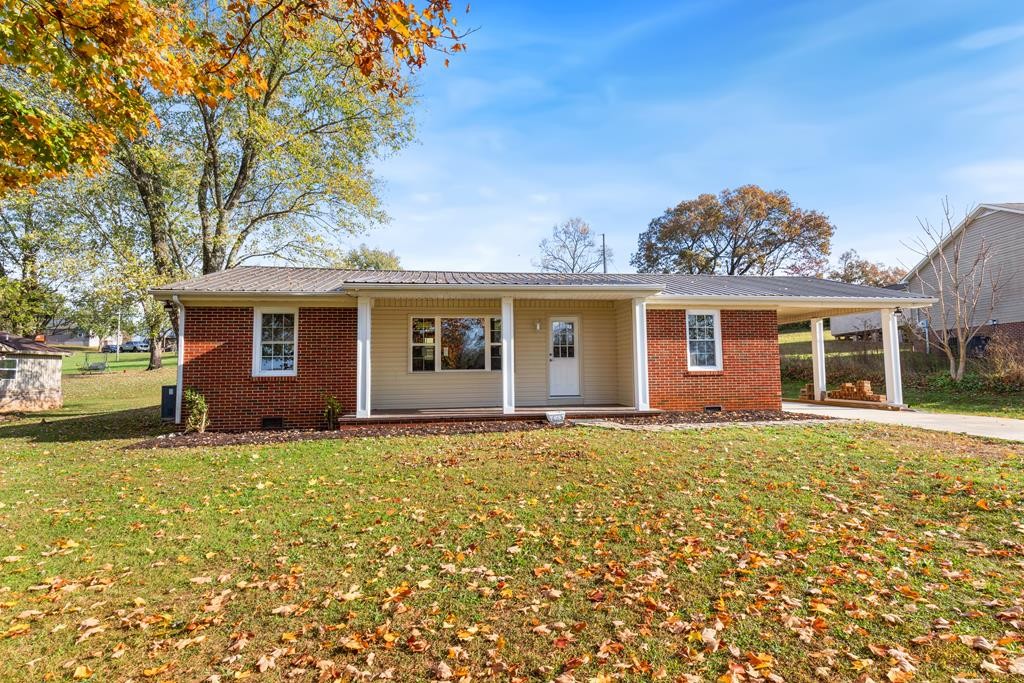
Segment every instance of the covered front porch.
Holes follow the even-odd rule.
[[[566,411],[570,417],[651,413],[647,379],[646,298],[651,287],[627,287],[611,291],[606,287],[599,292],[584,292],[568,300],[564,292],[534,293],[529,296],[482,297],[443,291],[430,297],[386,292],[360,292],[357,298],[357,410],[346,420],[414,421],[444,419],[492,419],[519,416],[533,420],[550,410]]]

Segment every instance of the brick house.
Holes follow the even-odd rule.
[[[154,289],[151,294],[176,309],[178,324],[178,396],[191,387],[206,396],[213,429],[237,430],[276,426],[310,428],[320,426],[326,396],[336,397],[353,419],[529,413],[558,407],[572,414],[626,411],[780,409],[781,397],[777,325],[811,318],[820,331],[822,318],[833,314],[873,310],[894,321],[894,311],[929,305],[933,300],[908,293],[810,278],[632,274],[468,273],[429,271],[366,271],[252,266],[216,273]],[[902,403],[898,354],[893,343],[886,347],[887,368],[894,373],[889,403]],[[815,354],[824,385],[823,356]]]

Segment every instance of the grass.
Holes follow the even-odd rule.
[[[913,364],[923,368],[930,360],[922,353],[905,350],[901,352],[905,370],[904,389],[904,402],[913,408],[933,412],[969,414],[1024,419],[1024,393],[1001,393],[981,390],[961,391],[924,388],[914,385],[908,378],[910,373],[906,369]],[[878,342],[866,342],[835,340],[826,329],[826,358],[851,357],[866,353],[882,354]],[[780,353],[784,356],[810,358],[810,330],[780,333]],[[798,398],[801,388],[806,382],[784,378],[782,388],[784,398]],[[876,393],[885,393],[884,383],[875,383],[872,387]]]
[[[63,359],[62,371],[65,376],[84,373],[86,364],[106,361],[107,365],[107,373],[145,370],[149,363],[149,353],[120,353],[120,360],[115,360],[115,353],[103,354],[96,351],[83,351],[77,349]],[[164,366],[174,366],[176,362],[176,353],[164,353],[162,357]]]
[[[61,413],[0,424],[0,680],[199,680],[386,677],[396,680],[449,679],[710,680],[732,672],[734,681],[772,674],[791,680],[909,680],[911,666],[920,680],[987,676],[1023,655],[1011,614],[1024,603],[1024,448],[962,437],[878,426],[787,426],[670,433],[610,432],[583,428],[475,436],[344,440],[185,450],[129,450],[138,437],[159,431],[156,389],[174,375],[172,369],[68,378],[68,405]]]

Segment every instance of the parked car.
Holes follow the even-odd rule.
[[[117,353],[119,347],[115,344],[104,344],[100,349],[100,353]]]
[[[144,341],[131,341],[124,343],[121,347],[122,352],[150,352],[150,345],[148,341],[142,340]]]

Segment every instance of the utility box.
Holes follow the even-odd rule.
[[[162,386],[161,399],[161,419],[164,421],[174,421],[176,410],[177,389],[176,385],[166,385]]]

